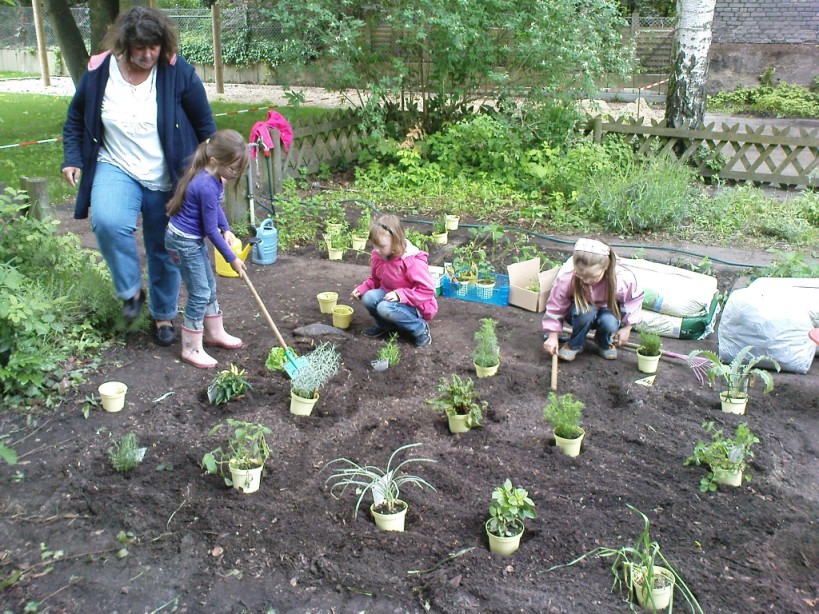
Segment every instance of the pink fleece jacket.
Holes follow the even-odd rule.
[[[574,302],[573,284],[574,273],[571,258],[562,267],[551,290],[542,322],[543,333],[562,332],[564,322],[567,317]],[[627,326],[636,324],[641,321],[641,315],[644,292],[639,286],[634,273],[627,268],[618,264],[616,268],[617,286],[616,298],[621,312],[621,326]],[[591,296],[586,298],[596,307],[607,307],[608,280],[604,277],[601,281],[591,286]]]
[[[428,254],[420,250],[409,241],[406,241],[406,248],[402,257],[385,260],[376,249],[371,252],[371,276],[355,289],[362,295],[373,289],[382,289],[388,292],[396,291],[401,302],[417,308],[422,318],[427,321],[432,319],[439,310],[435,294],[435,287],[430,274],[428,264]]]

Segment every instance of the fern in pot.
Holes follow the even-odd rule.
[[[304,360],[299,362],[299,368],[291,380],[291,401],[290,410],[292,414],[305,416],[310,415],[315,404],[319,398],[319,391],[337,372],[340,366],[340,354],[333,344],[324,342],[311,352],[303,357]]]
[[[563,453],[571,457],[575,457],[579,455],[582,441],[586,431],[580,425],[584,405],[580,400],[575,400],[570,393],[559,396],[555,392],[550,392],[547,404],[544,408],[544,417],[552,427],[556,443]]]
[[[500,359],[500,351],[495,328],[497,324],[492,318],[483,318],[481,321],[481,326],[476,332],[474,336],[473,361],[478,378],[490,377],[496,374],[499,367]]]

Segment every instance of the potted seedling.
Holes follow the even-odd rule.
[[[483,318],[481,321],[481,326],[476,332],[474,336],[473,363],[475,367],[478,379],[492,376],[496,374],[499,367],[500,359],[500,352],[495,329],[496,323],[492,318]]]
[[[328,253],[329,260],[341,260],[343,256],[344,251],[351,248],[351,234],[343,224],[341,229],[329,231],[325,237]]]
[[[706,477],[701,478],[699,489],[703,492],[712,492],[717,490],[717,483],[732,486],[740,486],[744,477],[746,481],[751,481],[751,474],[745,470],[754,454],[751,448],[760,441],[757,436],[752,433],[745,423],[738,424],[733,438],[724,438],[721,429],[714,429],[714,422],[706,422],[701,425],[711,436],[711,442],[698,441],[695,446],[692,455],[685,460],[684,465],[708,465],[710,470]]]
[[[342,205],[336,202],[332,202],[326,204],[323,208],[321,214],[326,224],[326,230],[328,234],[341,231],[345,224],[345,211]]]
[[[434,220],[432,226],[432,239],[435,244],[446,244],[448,240],[448,233],[446,227],[446,221],[445,217],[441,217],[441,218]]]
[[[484,250],[478,250],[479,258],[476,264],[477,273],[475,281],[477,297],[486,300],[491,300],[496,283],[495,272],[493,267],[489,261],[485,259]]]
[[[303,357],[295,374],[291,380],[291,399],[290,412],[295,415],[306,416],[310,415],[315,404],[319,398],[319,389],[325,385],[336,373],[340,366],[340,354],[333,344],[324,341],[311,352]]]
[[[555,392],[550,392],[547,404],[543,410],[545,418],[552,427],[556,444],[566,456],[575,457],[579,455],[582,441],[586,431],[580,425],[584,404],[578,400],[575,400],[570,393],[558,396]]]
[[[377,371],[384,371],[389,367],[397,364],[400,359],[400,349],[397,342],[398,337],[397,333],[393,333],[379,350],[376,359],[372,363],[373,368]]]
[[[615,548],[600,546],[589,551],[569,563],[550,567],[547,572],[573,565],[587,558],[613,558],[611,569],[614,579],[612,590],[616,587],[621,590],[625,587],[645,610],[655,612],[669,607],[675,587],[682,594],[694,614],[703,614],[703,611],[694,595],[661,551],[659,543],[650,538],[648,517],[628,503],[628,508],[640,515],[644,523],[644,527],[634,545]]]
[[[456,374],[452,374],[450,381],[443,377],[437,388],[438,396],[427,401],[435,410],[442,412],[447,416],[450,433],[466,433],[472,428],[481,427],[482,412],[487,406],[486,402],[480,401],[478,393],[474,389],[474,381],[468,377],[462,379]]]
[[[137,437],[134,433],[128,433],[119,440],[115,440],[112,445],[108,450],[108,455],[114,469],[119,472],[127,472],[138,466],[143,459],[147,449],[146,447],[139,447],[139,443]]]
[[[434,487],[424,479],[418,476],[404,473],[406,467],[414,463],[437,462],[428,458],[408,458],[395,465],[393,463],[397,456],[406,450],[421,445],[420,443],[411,443],[399,447],[392,452],[384,469],[371,465],[362,465],[347,458],[339,458],[328,462],[322,470],[332,467],[333,471],[324,484],[332,483],[330,494],[338,500],[351,486],[358,496],[355,507],[355,518],[368,491],[372,496],[373,502],[369,507],[378,529],[388,531],[404,531],[405,520],[408,504],[400,498],[400,489],[407,485],[415,485],[422,489],[426,487],[434,491]]]
[[[524,520],[536,518],[535,504],[525,489],[513,486],[511,480],[507,479],[502,485],[495,488],[492,493],[492,500],[489,506],[489,518],[485,524],[485,528],[489,542],[490,551],[497,554],[510,555],[518,550],[524,529]]]
[[[662,345],[660,337],[657,333],[646,331],[641,331],[639,337],[639,345],[636,351],[637,355],[637,364],[638,370],[644,373],[651,374],[656,373],[661,354]]]
[[[763,393],[769,393],[773,388],[774,382],[771,374],[755,366],[762,361],[768,361],[776,371],[780,372],[780,366],[775,359],[767,355],[761,355],[745,360],[753,346],[748,345],[742,348],[729,364],[722,363],[718,355],[714,352],[702,350],[694,350],[688,356],[689,364],[693,366],[693,362],[699,354],[712,362],[707,371],[707,375],[712,385],[717,378],[723,378],[726,389],[719,394],[723,412],[741,415],[745,413],[749,397],[748,389],[758,377],[764,382],[765,386]]]
[[[219,447],[204,455],[201,463],[208,473],[221,476],[227,485],[248,494],[258,490],[265,461],[271,455],[265,436],[271,434],[271,430],[262,425],[228,418],[225,424],[232,432],[228,439],[226,451]],[[220,422],[209,433],[210,437],[226,426]]]
[[[233,399],[239,397],[252,389],[252,385],[247,380],[244,369],[239,369],[236,365],[231,364],[228,369],[220,371],[209,384],[207,391],[209,402],[215,405],[224,404]]]
[[[352,249],[358,251],[365,251],[372,221],[372,218],[369,210],[365,210],[359,218],[356,228],[353,230],[351,239],[352,245]]]

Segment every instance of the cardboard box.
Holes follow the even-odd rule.
[[[555,267],[547,271],[540,272],[540,258],[535,258],[527,261],[512,264],[507,266],[510,287],[509,294],[509,305],[514,305],[533,312],[541,312],[545,311],[549,293],[558,273],[560,267]],[[538,293],[526,288],[534,278],[538,278],[540,289]]]

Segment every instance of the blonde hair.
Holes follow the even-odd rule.
[[[237,178],[244,174],[248,165],[248,148],[241,134],[234,130],[227,129],[218,131],[211,137],[199,145],[194,153],[192,161],[176,188],[174,195],[169,201],[166,207],[166,211],[169,216],[176,214],[181,208],[185,193],[190,183],[208,164],[211,157],[221,166],[229,166],[238,161],[240,168],[237,173]]]
[[[378,245],[382,237],[389,236],[392,241],[392,249],[389,256],[393,258],[401,257],[404,253],[406,249],[406,239],[404,230],[399,218],[395,215],[391,214],[386,214],[379,217],[372,222],[370,226],[369,239],[373,244]]]
[[[616,267],[617,257],[613,249],[609,247],[609,254],[605,255],[577,250],[573,251],[573,264],[575,272],[582,274],[588,271],[604,269],[604,276],[608,282],[607,307],[618,319],[622,319],[617,299],[617,286]],[[578,312],[587,313],[590,309],[589,298],[586,286],[576,274],[573,279],[573,287],[574,301]]]

